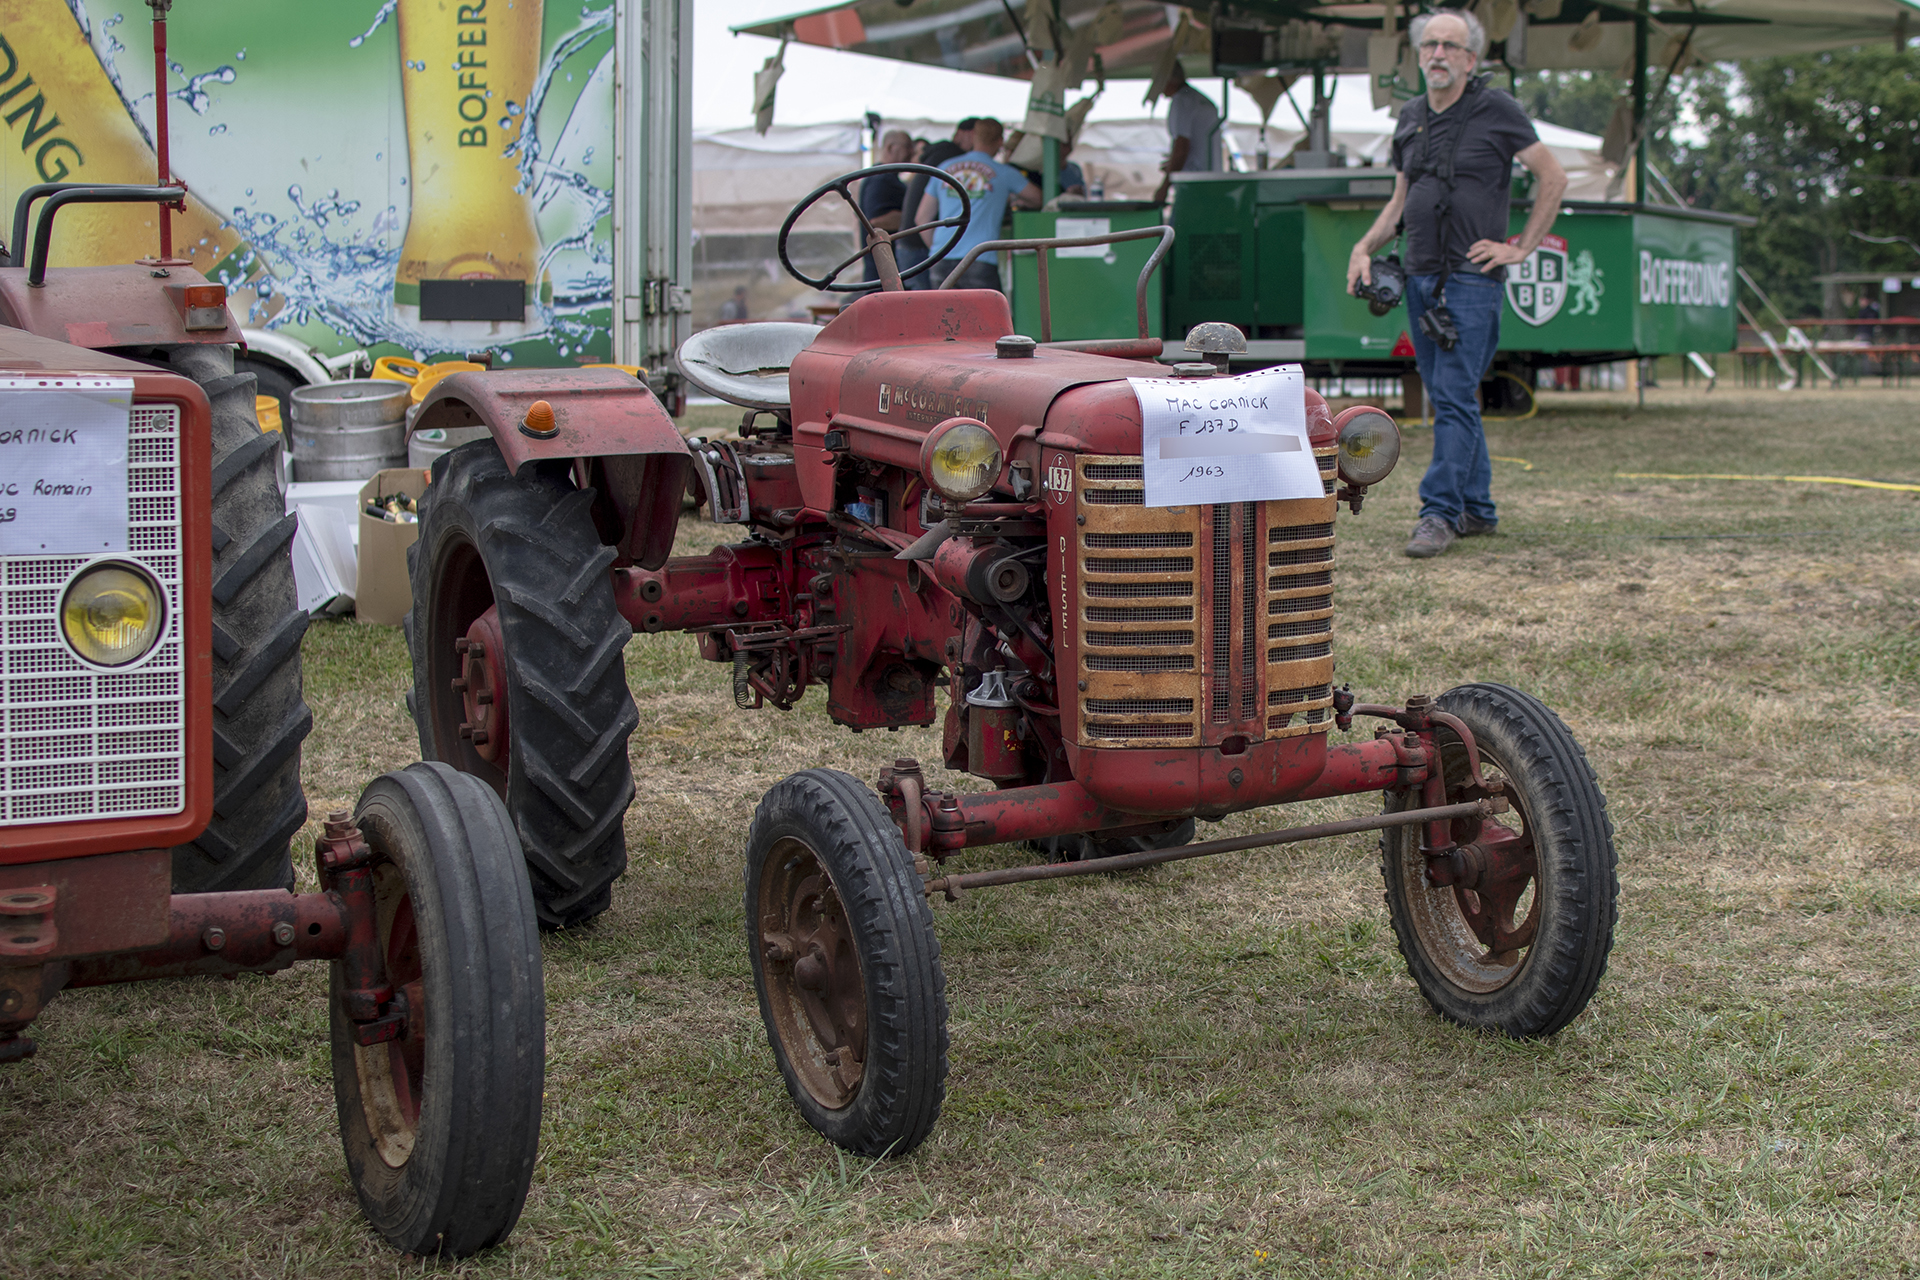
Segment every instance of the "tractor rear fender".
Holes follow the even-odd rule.
[[[50,270],[42,287],[30,287],[26,267],[0,268],[0,323],[78,346],[95,349],[242,343],[242,335],[229,310],[222,305],[215,319],[225,318],[220,327],[187,329],[187,289],[210,283],[198,272],[188,267],[153,268],[135,263]]]
[[[455,373],[434,384],[413,424],[413,431],[487,426],[510,470],[517,475],[527,464],[550,460],[585,463],[585,482],[601,491],[595,517],[608,541],[615,541],[621,557],[649,570],[659,568],[669,557],[693,461],[687,446],[668,413],[645,384],[617,369],[529,369]],[[543,400],[551,411],[551,422],[543,427],[543,414],[528,422],[529,409]]]

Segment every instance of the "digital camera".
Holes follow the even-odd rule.
[[[1441,300],[1418,316],[1417,323],[1422,333],[1442,350],[1451,351],[1458,344],[1460,337],[1457,327],[1449,309],[1445,304],[1443,295]]]
[[[1406,274],[1397,254],[1371,258],[1370,267],[1371,283],[1363,281],[1355,284],[1355,295],[1368,300],[1370,312],[1376,316],[1383,316],[1404,301]]]

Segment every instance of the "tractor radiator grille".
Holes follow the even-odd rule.
[[[0,823],[12,826],[96,818],[178,814],[185,806],[185,676],[180,608],[182,563],[177,408],[135,404],[131,413],[129,444],[129,551],[122,556],[0,556],[0,717]],[[148,658],[129,670],[106,672],[86,666],[66,648],[59,637],[58,608],[65,587],[83,567],[100,559],[133,560],[147,567],[161,583],[167,596],[166,632]]]
[[[1315,450],[1329,496],[1319,499],[1164,508],[1145,507],[1142,466],[1136,457],[1082,457],[1076,487],[1078,545],[1076,628],[1081,693],[1076,739],[1081,745],[1162,747],[1208,745],[1237,734],[1258,739],[1325,731],[1331,721],[1334,449]]]

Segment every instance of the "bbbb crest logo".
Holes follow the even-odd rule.
[[[1544,325],[1560,312],[1568,293],[1568,267],[1567,242],[1559,236],[1550,235],[1522,262],[1508,267],[1505,288],[1509,306],[1520,319],[1533,326]],[[1517,244],[1520,237],[1511,237],[1508,243]]]

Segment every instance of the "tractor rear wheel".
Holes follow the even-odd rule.
[[[544,995],[540,939],[523,858],[502,802],[484,784],[441,763],[418,763],[376,779],[363,793],[354,819],[371,850],[378,933],[390,983],[407,1018],[397,1039],[361,1046],[344,1006],[344,962],[332,965],[331,1052],[337,1110],[350,1177],[369,1223],[397,1248],[412,1254],[462,1256],[501,1242],[516,1224],[530,1183],[539,1137],[544,1077]]]
[[[1382,869],[1391,921],[1410,974],[1432,1007],[1451,1021],[1520,1038],[1549,1036],[1584,1010],[1604,972],[1617,916],[1616,856],[1605,801],[1583,752],[1555,713],[1524,693],[1495,683],[1456,686],[1436,699],[1436,708],[1458,717],[1473,735],[1486,781],[1502,780],[1511,811],[1490,819],[1456,820],[1452,834],[1473,882],[1437,885],[1429,878],[1420,825],[1389,828],[1382,836]],[[1466,749],[1450,730],[1438,730],[1449,804],[1484,797],[1469,784]],[[1411,792],[1389,793],[1389,812],[1418,802]]]
[[[863,1157],[902,1156],[929,1135],[943,1103],[948,1043],[944,972],[922,881],[885,807],[860,781],[840,771],[812,768],[785,779],[763,797],[750,828],[745,875],[745,914],[752,971],[769,1040],[790,1094],[809,1124],[830,1141]]]
[[[290,550],[298,519],[287,512],[277,483],[281,433],[260,431],[255,412],[255,379],[251,373],[235,374],[232,348],[206,344],[167,351],[169,367],[200,385],[212,406],[212,595],[214,816],[195,841],[172,849],[173,891],[181,893],[292,887],[289,841],[306,820],[307,807],[300,779],[300,748],[313,723],[303,697],[300,646],[309,620],[297,603]]]
[[[581,924],[610,905],[610,886],[627,865],[622,819],[635,793],[626,742],[638,722],[621,658],[632,631],[616,607],[610,574],[615,549],[601,543],[590,513],[593,491],[574,488],[565,471],[532,464],[514,476],[490,439],[460,447],[436,459],[410,561],[413,604],[408,627],[415,679],[412,704],[425,759],[443,761],[488,783],[505,802],[525,852],[541,923],[551,929]]]

